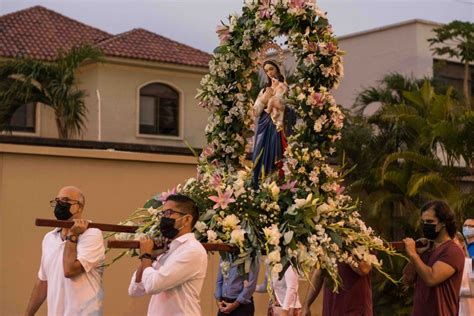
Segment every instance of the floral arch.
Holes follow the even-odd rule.
[[[144,226],[140,232],[155,236],[159,234],[160,207],[168,194],[178,192],[193,198],[203,213],[195,227],[196,236],[203,242],[226,243],[237,246],[243,271],[247,270],[253,258],[266,254],[273,273],[281,273],[291,264],[304,277],[315,267],[323,269],[338,284],[337,261],[355,264],[361,260],[367,261],[380,271],[382,264],[372,252],[379,251],[394,254],[361,219],[355,202],[342,192],[340,171],[331,166],[327,160],[335,153],[334,142],[341,138],[344,116],[330,93],[343,74],[342,55],[325,14],[312,1],[294,0],[258,1],[245,1],[242,14],[230,16],[229,22],[218,27],[220,42],[209,65],[210,73],[203,78],[197,96],[201,105],[210,111],[209,122],[205,130],[208,143],[199,157],[198,176],[170,191],[161,193],[151,199],[131,217]],[[289,136],[282,167],[284,177],[268,174],[255,189],[252,184],[251,165],[247,160],[248,138],[252,135],[254,119],[252,106],[254,101],[251,96],[252,76],[258,70],[258,50],[278,36],[286,36],[288,48],[296,58],[295,83],[289,86],[286,102],[298,115],[293,134]]]

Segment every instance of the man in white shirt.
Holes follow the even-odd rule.
[[[57,220],[74,220],[74,224],[70,229],[64,228],[57,228],[45,235],[42,245],[42,257],[37,281],[33,289],[27,308],[26,315],[34,315],[47,298],[48,315],[102,315],[103,288],[102,281],[103,264],[105,257],[105,250],[101,231],[94,228],[88,228],[88,221],[82,218],[85,202],[84,194],[76,187],[69,186],[61,189],[55,199],[50,202]]]
[[[193,200],[183,195],[170,195],[163,206],[163,216],[160,223],[160,230],[163,236],[171,241],[165,252],[154,261],[152,254],[154,243],[150,237],[140,239],[140,257],[141,262],[136,272],[133,274],[129,288],[129,296],[152,295],[148,309],[148,315],[159,316],[196,316],[201,315],[200,300],[200,295],[207,268],[207,254],[200,242],[195,239],[192,229],[199,216],[197,207]]]

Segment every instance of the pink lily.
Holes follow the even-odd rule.
[[[265,18],[269,18],[270,16],[270,1],[268,0],[263,0],[261,5],[259,9],[260,17],[261,19]]]
[[[213,155],[214,153],[214,148],[213,150],[212,146],[208,145],[203,151],[204,152],[202,152],[205,157],[209,157]]]
[[[161,194],[159,198],[160,201],[162,202],[166,202],[167,198],[172,195],[175,195],[177,193],[176,188],[175,186],[173,189],[163,192]]]
[[[201,101],[198,103],[198,107],[199,106],[203,108],[207,108],[209,105],[210,104],[206,101]]]
[[[344,192],[345,188],[344,186],[339,186],[337,190],[336,189],[336,194],[342,194]]]
[[[230,37],[229,27],[224,25],[218,25],[216,29],[216,33],[217,33],[220,40],[220,44],[224,44]]]
[[[220,207],[223,210],[227,208],[229,204],[236,201],[234,198],[231,198],[233,191],[232,190],[222,193],[218,188],[217,190],[218,196],[210,196],[209,199],[216,203],[213,207],[213,209],[216,209]]]
[[[322,100],[322,95],[320,93],[316,92],[312,92],[309,99],[311,104],[317,106],[321,106],[323,105]]]
[[[218,174],[214,174],[212,177],[211,184],[214,189],[217,189],[222,183],[222,179]]]
[[[304,6],[307,1],[308,0],[290,0],[290,6],[294,8],[300,9],[304,8]]]
[[[295,186],[297,181],[296,180],[294,181],[290,181],[286,183],[280,187],[282,191],[283,190],[290,190],[290,192],[294,193],[296,190]]]

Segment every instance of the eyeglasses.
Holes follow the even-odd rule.
[[[50,201],[51,208],[52,207],[56,207],[57,204],[66,203],[73,205],[77,204],[81,205],[81,202],[79,201],[66,198],[60,198],[62,199],[56,198]]]
[[[174,213],[176,213],[182,215],[187,215],[186,213],[177,211],[170,209],[165,209],[167,210],[163,210],[162,213],[164,217],[168,217],[172,215]]]

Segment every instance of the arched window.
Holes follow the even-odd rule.
[[[29,103],[23,105],[16,110],[11,119],[10,125],[12,131],[22,132],[35,133],[36,129],[36,103]]]
[[[142,134],[156,135],[175,136],[179,136],[179,93],[167,85],[159,83],[152,83],[145,86],[140,89],[139,120],[139,133]]]

